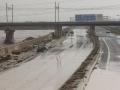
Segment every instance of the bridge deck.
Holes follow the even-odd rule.
[[[7,23],[0,23],[0,30],[3,30],[8,26],[12,27],[17,30],[31,30],[29,29],[34,30],[44,29],[42,30],[47,29],[55,29],[57,25],[58,26],[120,26],[120,21],[96,21],[94,22],[21,22]]]

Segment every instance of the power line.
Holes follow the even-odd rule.
[[[43,12],[31,13],[32,12],[28,13],[16,13],[17,16],[18,14],[21,15],[35,15],[33,16],[38,15],[43,15],[48,14],[52,14],[52,12],[50,11],[45,11]],[[15,17],[15,14],[14,15]]]
[[[32,9],[36,10],[40,9],[38,10],[50,10],[55,8],[46,8],[42,7],[30,8],[19,8],[21,7],[17,8],[17,7],[14,9],[19,10],[34,10]]]
[[[97,7],[95,8],[60,8],[63,10],[100,10],[113,9],[120,9],[120,7]],[[31,9],[38,10],[53,10],[55,8],[41,8],[37,7],[39,8],[16,8],[16,10],[33,10]]]

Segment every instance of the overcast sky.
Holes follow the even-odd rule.
[[[0,16],[4,17],[1,20],[5,19],[5,5],[6,1],[9,5],[8,5],[9,7],[12,2],[14,4],[14,8],[15,10],[14,12],[15,16],[14,14],[15,19],[19,21],[20,20],[32,21],[34,18],[34,20],[38,20],[38,17],[41,21],[48,20],[54,20],[54,10],[40,10],[40,8],[54,8],[54,4],[55,0],[4,0],[0,0],[1,1],[0,4],[0,9],[2,13],[0,13]],[[74,17],[75,14],[88,13],[100,13],[114,17],[115,17],[115,16],[120,14],[120,0],[56,0],[56,1],[60,3],[60,8],[94,8],[110,6],[112,7],[112,9],[98,10],[72,10],[70,11],[60,10],[60,17],[61,21],[63,20],[67,20],[71,17]],[[22,9],[20,11],[20,8],[24,8]],[[30,9],[29,9],[27,8],[32,8]],[[35,9],[31,9],[33,8]],[[10,12],[9,13],[10,15]]]
[[[78,8],[83,7],[94,7],[103,6],[120,4],[120,0],[1,0],[1,3],[0,4],[4,5],[6,2],[11,3],[13,3],[17,5],[29,5],[27,6],[33,5],[37,5],[44,6],[49,4],[53,5],[51,4],[55,2],[55,1],[60,2],[61,6],[68,7],[72,6],[73,7],[80,7]]]

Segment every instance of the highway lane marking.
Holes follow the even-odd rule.
[[[105,52],[103,52],[101,44],[100,43],[100,48],[98,61],[100,62],[100,61],[102,57],[102,54]],[[101,41],[102,38],[98,39]]]
[[[102,40],[104,41],[106,45],[108,50],[108,54],[107,61],[106,69],[107,71],[110,63],[110,55],[111,57],[110,49],[105,39]]]
[[[103,52],[104,53],[101,47],[100,48],[99,59],[98,60],[100,61],[102,57]]]

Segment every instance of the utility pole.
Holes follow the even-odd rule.
[[[13,24],[14,14],[13,16],[14,13],[13,8],[13,4],[9,7],[7,3],[6,4],[6,21],[8,24],[9,20],[8,12],[10,9],[11,13],[11,20],[13,21],[11,21]]]
[[[58,21],[59,23],[59,17],[60,11],[59,8],[60,10],[59,3],[57,4],[55,1],[55,22],[57,22]]]
[[[56,13],[57,7],[56,9],[57,5],[56,7],[56,1],[55,4],[55,23],[56,21]]]
[[[58,2],[58,8],[57,6],[58,10],[58,23],[59,21],[59,14],[60,10],[58,9],[60,9],[59,4]]]
[[[4,43],[6,44],[10,44],[14,43],[14,31],[15,31],[12,27],[14,26],[7,26],[5,30],[6,36]],[[13,3],[12,6],[9,7],[7,3],[6,4],[6,21],[8,24],[9,20],[9,15],[8,13],[9,9],[12,13],[10,14],[12,14],[10,18],[12,19],[11,23],[12,22],[13,23]]]
[[[6,21],[8,24],[8,6],[6,2]]]
[[[13,11],[13,3],[12,6],[12,24],[13,22],[14,17],[13,19],[14,16],[13,15],[14,12]]]

